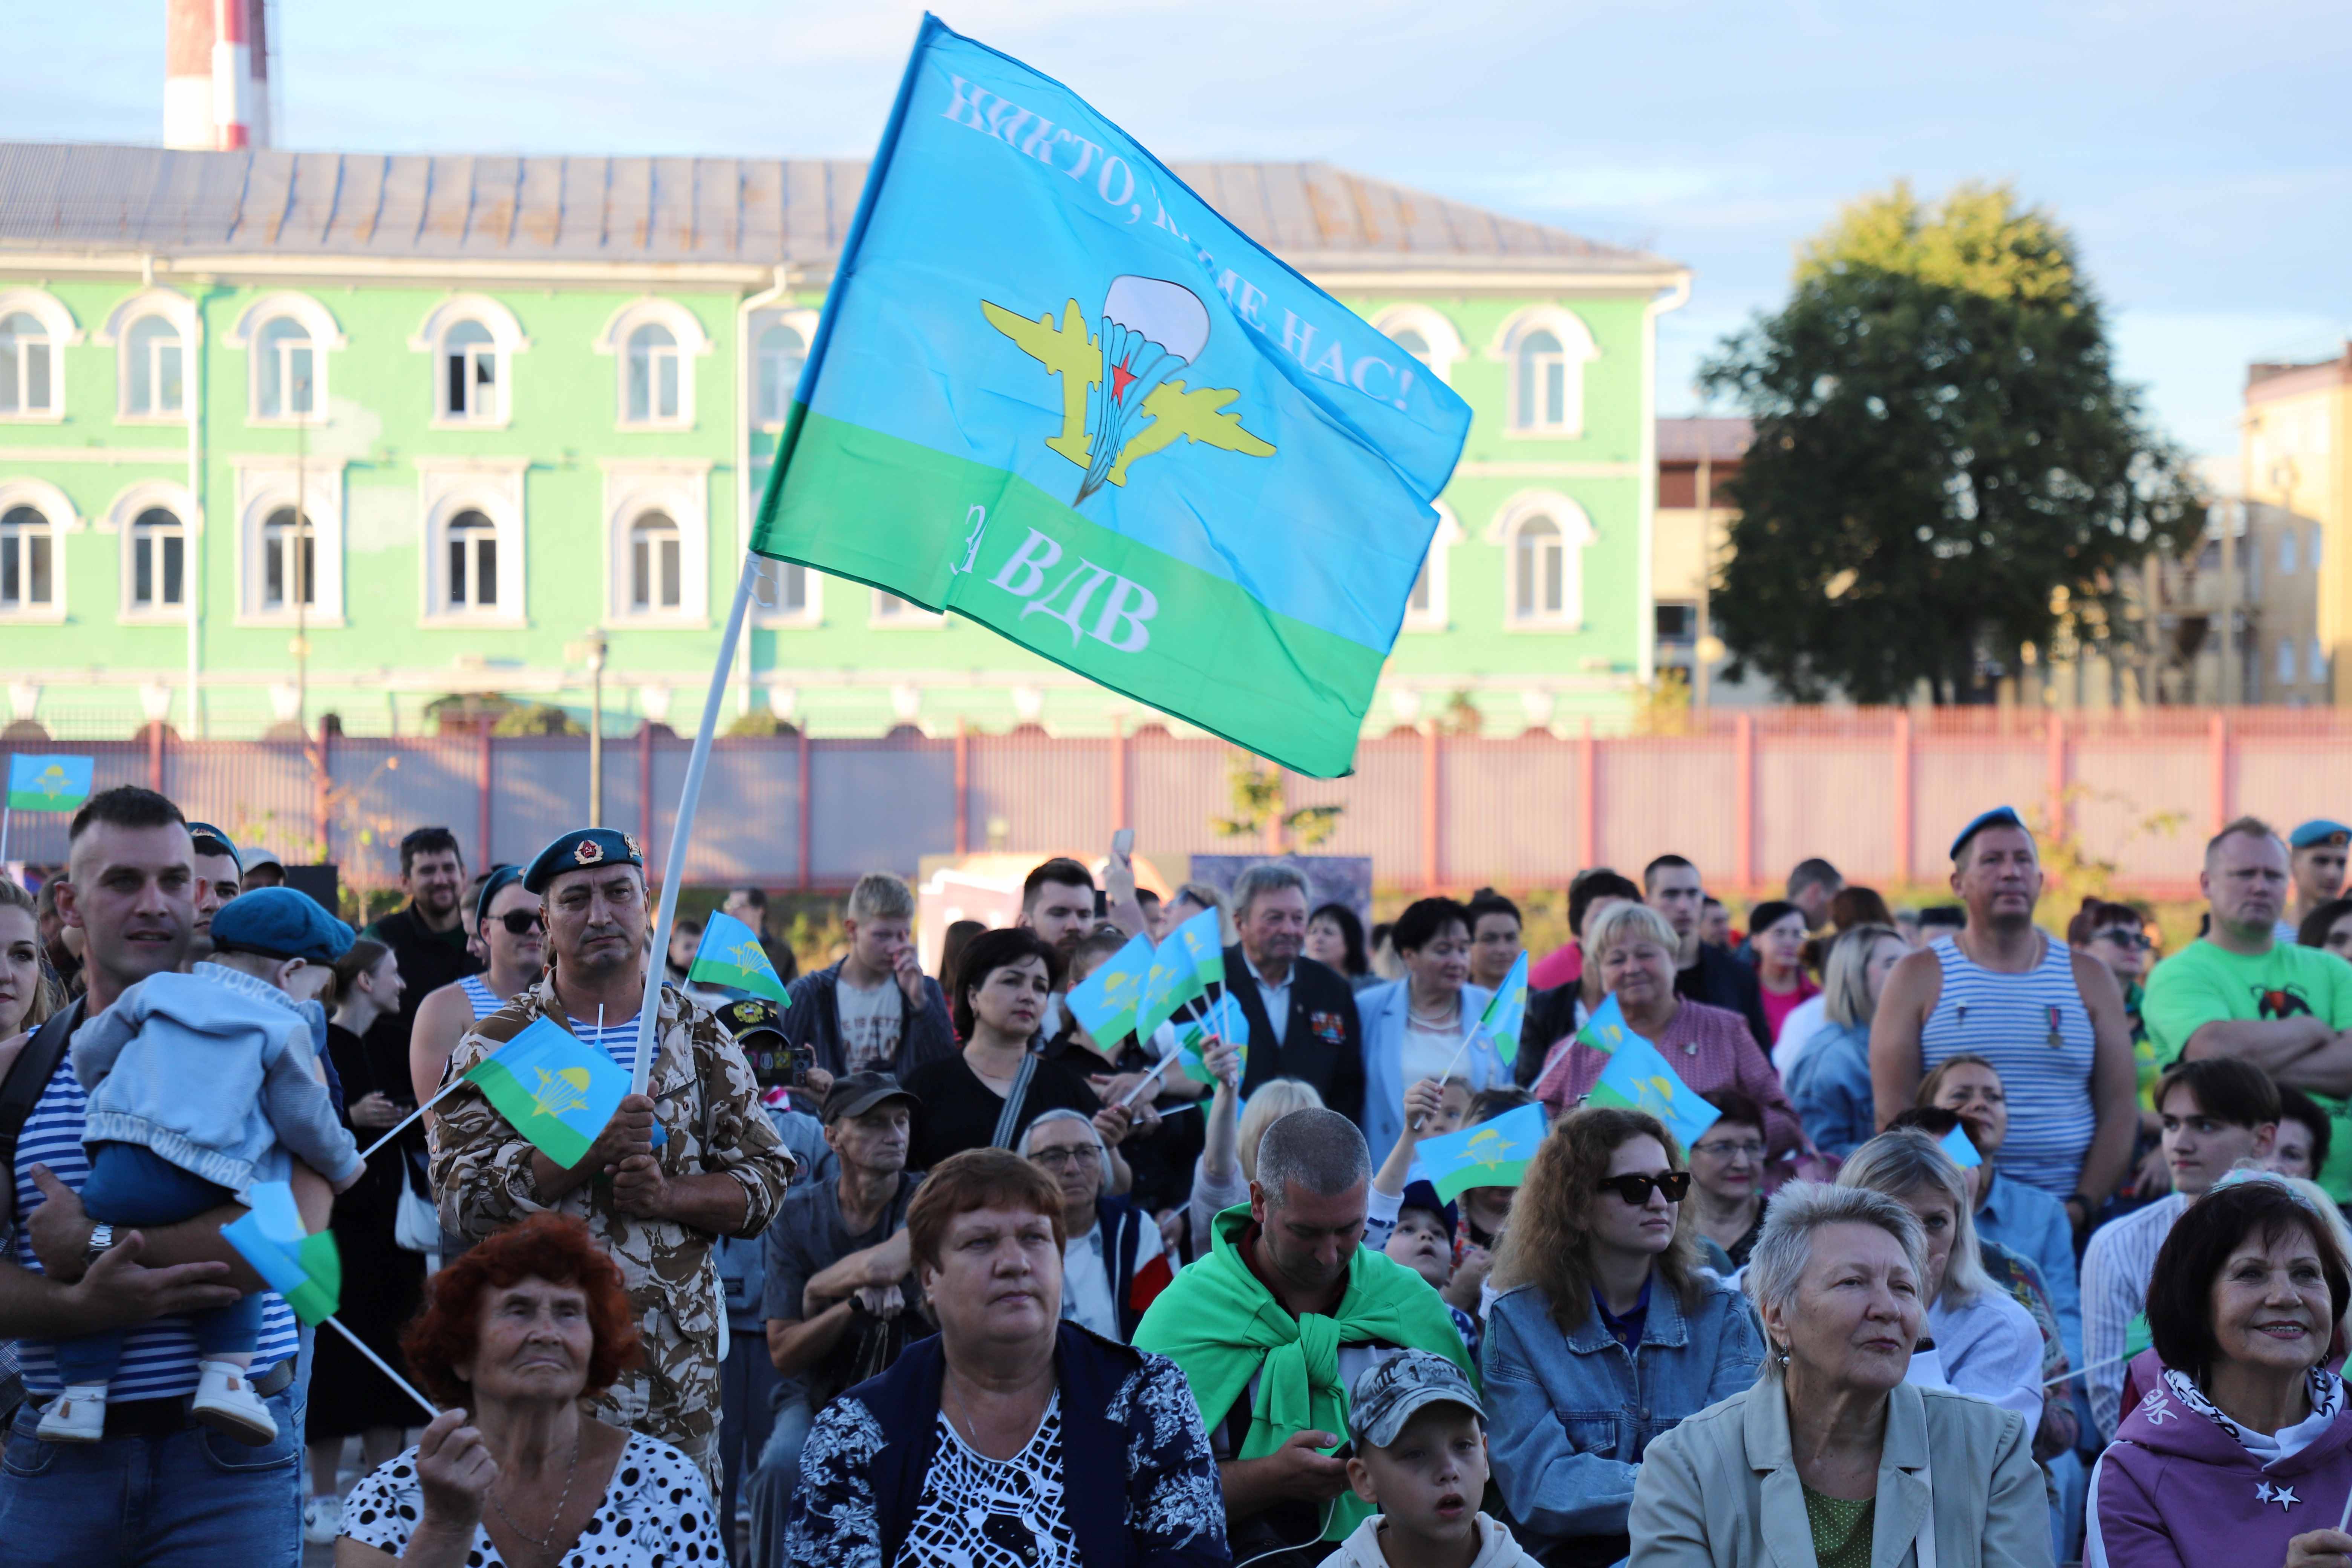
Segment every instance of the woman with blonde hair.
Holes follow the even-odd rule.
[[[1228,947],[1236,945],[1239,940],[1228,898],[1224,892],[1207,883],[1191,880],[1179,886],[1164,920],[1163,930],[1171,931],[1203,911],[1213,908],[1218,913],[1221,943]]]
[[[1773,1055],[1785,1074],[1790,1098],[1810,1137],[1823,1152],[1843,1157],[1874,1134],[1876,1124],[1868,1056],[1869,1034],[1887,974],[1911,949],[1892,924],[1864,924],[1840,933],[1831,946],[1826,969],[1824,1026],[1794,1047],[1790,1060],[1780,1062],[1781,1052],[1792,1045],[1786,1033]]]
[[[1680,1421],[1753,1384],[1763,1346],[1754,1318],[1735,1289],[1698,1266],[1687,1173],[1668,1131],[1649,1114],[1612,1107],[1573,1110],[1555,1126],[1530,1161],[1499,1250],[1481,1356],[1493,1473],[1524,1543],[1548,1561],[1615,1563],[1628,1552],[1628,1510],[1648,1443]]]
[[[1271,1079],[1250,1096],[1244,1114],[1238,1104],[1239,1058],[1233,1047],[1220,1041],[1211,1046],[1203,1058],[1218,1082],[1208,1107],[1203,1152],[1196,1160],[1187,1211],[1189,1236],[1183,1252],[1188,1261],[1208,1252],[1213,1216],[1226,1208],[1249,1201],[1250,1186],[1255,1176],[1258,1146],[1267,1127],[1296,1110],[1324,1108],[1320,1093],[1309,1083],[1292,1078]]]
[[[63,1003],[60,988],[44,969],[36,897],[11,879],[0,876],[0,1042],[40,1026]]]

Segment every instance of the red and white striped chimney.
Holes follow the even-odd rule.
[[[167,147],[201,150],[236,150],[270,146],[268,83],[268,50],[263,0],[167,0],[167,71],[164,103],[164,142]]]

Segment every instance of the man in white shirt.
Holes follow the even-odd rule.
[[[1075,1110],[1056,1110],[1043,1113],[1024,1130],[1018,1151],[1057,1184],[1064,1196],[1065,1258],[1062,1316],[1105,1338],[1126,1344],[1146,1309],[1173,1277],[1160,1232],[1150,1215],[1123,1198],[1103,1195],[1109,1167],[1105,1145],[1089,1120]]]
[[[2173,1181],[2173,1193],[2108,1224],[2092,1235],[2083,1263],[2082,1294],[2086,1379],[2093,1418],[2103,1436],[2112,1437],[2120,1419],[2120,1399],[2129,1355],[2149,1347],[2145,1314],[2146,1296],[2157,1257],[2179,1215],[2239,1163],[2259,1161],[2269,1153],[2281,1111],[2277,1089],[2266,1073],[2237,1058],[2218,1057],[2178,1062],[2159,1078],[2155,1097],[2162,1124],[2162,1144]]]

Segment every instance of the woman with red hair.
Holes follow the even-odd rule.
[[[611,1385],[639,1349],[620,1271],[578,1219],[547,1211],[474,1247],[429,1281],[425,1310],[403,1337],[403,1353],[431,1395],[445,1406],[416,1444],[363,1479],[344,1505],[337,1568],[394,1563],[430,1568],[530,1568],[580,1560],[573,1548],[590,1541],[598,1565],[726,1561],[722,1535],[701,1470],[679,1450],[648,1436],[605,1426],[582,1414],[582,1401]]]

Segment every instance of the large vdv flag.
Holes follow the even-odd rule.
[[[1343,774],[1437,520],[1430,503],[1449,479],[1469,427],[1468,406],[1409,354],[1224,219],[1154,157],[1063,85],[926,16],[852,224],[751,540],[753,551],[873,584],[927,608],[954,611],[1084,675],[1312,775]]]
[[[630,1091],[632,1076],[605,1055],[580,1040],[543,1015],[464,1074],[519,1132],[559,1165],[568,1169],[579,1164]]]

